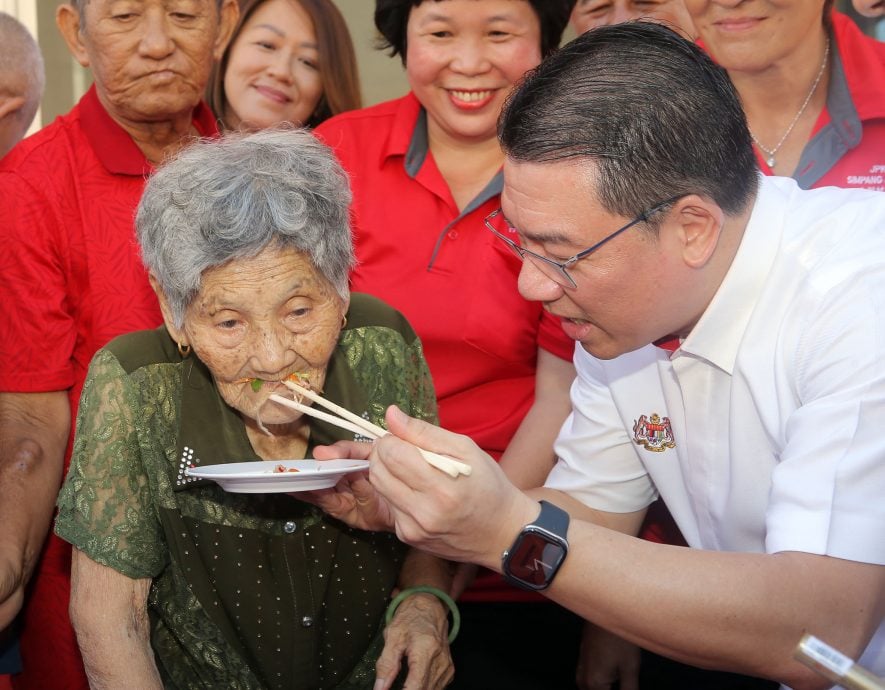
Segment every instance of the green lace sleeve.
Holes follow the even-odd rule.
[[[370,327],[349,330],[342,334],[341,343],[346,355],[349,367],[368,395],[371,420],[384,426],[384,412],[389,404],[395,404],[408,414],[434,424],[438,423],[437,403],[431,375],[424,356],[420,340],[410,332],[405,334],[393,328]]]
[[[438,414],[436,396],[429,368],[424,357],[420,340],[416,339],[406,347],[404,367],[407,373],[406,377],[410,404],[410,408],[404,408],[410,415],[434,424],[438,424]]]
[[[56,522],[56,533],[95,561],[108,566],[131,578],[154,577],[166,563],[166,553],[149,482],[143,465],[137,428],[138,398],[129,376],[110,351],[100,350],[93,359],[80,401],[71,466],[58,500],[59,513]]]

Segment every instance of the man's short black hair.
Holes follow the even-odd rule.
[[[726,214],[738,214],[753,200],[758,182],[758,170],[745,117],[738,95],[725,70],[715,64],[698,46],[658,23],[639,21],[595,28],[573,40],[529,73],[506,102],[499,121],[499,137],[504,151],[512,160],[534,162],[586,159],[593,166],[598,202],[609,212],[632,218],[668,198],[693,193],[712,199]]]

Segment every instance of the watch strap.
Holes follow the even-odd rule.
[[[565,540],[567,533],[570,520],[569,514],[564,510],[558,506],[545,500],[540,500],[541,510],[540,514],[532,524],[556,535]]]

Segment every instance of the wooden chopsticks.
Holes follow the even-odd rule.
[[[388,434],[388,431],[338,405],[327,400],[312,390],[288,380],[283,380],[284,385],[298,395],[308,399],[334,413],[330,414],[277,394],[270,394],[269,399],[277,403],[291,408],[357,434],[376,439]],[[472,468],[466,464],[449,457],[418,448],[419,451],[429,464],[453,477],[471,474]]]

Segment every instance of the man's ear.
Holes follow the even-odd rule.
[[[22,96],[4,96],[0,95],[0,120],[19,111],[26,104],[26,99]]]
[[[216,61],[221,59],[237,24],[240,14],[239,3],[235,0],[224,0],[219,10],[219,20],[218,35],[213,47],[213,56]]]
[[[186,346],[190,344],[184,331],[176,326],[168,300],[165,294],[156,278],[153,274],[149,274],[149,282],[158,299],[166,328],[175,342],[181,346]]]
[[[675,225],[676,236],[680,244],[683,261],[691,268],[702,268],[712,257],[719,242],[725,216],[721,208],[715,202],[693,194],[678,199],[671,211],[667,223]]]
[[[63,4],[58,7],[56,13],[56,24],[71,53],[82,67],[87,67],[91,64],[83,39],[80,13],[71,4]],[[87,11],[84,5],[83,12]]]

